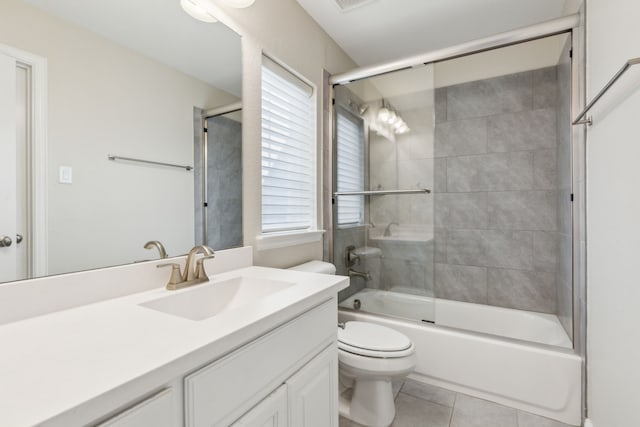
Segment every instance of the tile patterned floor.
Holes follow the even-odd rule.
[[[441,388],[421,383],[407,379],[396,398],[396,417],[391,427],[572,427],[565,424],[508,407]],[[358,424],[340,417],[340,427],[363,427]]]

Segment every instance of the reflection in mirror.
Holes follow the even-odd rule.
[[[218,249],[225,249],[242,246],[243,241],[242,226],[242,152],[241,103],[235,103],[230,105],[205,111],[195,108],[194,126],[195,130],[195,208],[196,244],[202,244]]]
[[[125,161],[107,161],[108,154],[179,165],[194,165],[194,108],[204,111],[241,101],[241,65],[240,36],[219,23],[209,24],[194,20],[181,9],[179,1],[130,0],[126,2],[65,0],[3,0],[0,6],[0,92],[18,94],[18,115],[11,96],[0,99],[0,158],[19,158],[19,162],[0,177],[0,199],[7,200],[0,213],[0,237],[11,236],[13,245],[0,248],[0,282],[129,263],[159,257],[143,247],[147,241],[161,241],[170,257],[185,253],[200,239],[196,236],[194,186],[195,172],[173,167]],[[226,183],[237,186],[234,195],[241,195],[241,179]],[[33,142],[46,140],[46,152]],[[21,244],[15,243],[17,233],[23,236]],[[234,139],[238,145],[242,135],[238,132]],[[42,184],[33,178],[44,174]]]

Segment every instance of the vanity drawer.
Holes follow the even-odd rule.
[[[331,299],[219,360],[185,377],[185,407],[186,427],[227,426],[274,390],[299,368],[307,362],[331,340],[336,337],[337,308],[335,299]]]
[[[170,427],[173,425],[175,409],[172,389],[168,388],[141,402],[130,408],[118,415],[100,424],[95,427],[136,427],[141,426]]]

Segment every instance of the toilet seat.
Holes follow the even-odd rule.
[[[345,327],[338,329],[338,349],[354,354],[368,357],[379,358],[396,358],[405,357],[412,354],[414,350],[412,342],[405,335],[390,328],[366,322],[354,321],[346,322]]]

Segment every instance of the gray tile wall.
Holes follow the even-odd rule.
[[[348,272],[344,262],[344,253],[346,248],[351,245],[357,247],[361,247],[365,246],[366,230],[364,226],[343,228],[335,227],[334,232],[334,263],[337,275],[347,275]],[[363,278],[355,277],[350,279],[350,286],[339,292],[338,299],[340,301],[348,298],[359,291],[365,288],[366,283]],[[366,265],[353,267],[360,271],[368,271]]]
[[[208,193],[207,198],[208,206],[206,210],[207,232],[207,243],[215,250],[237,247],[243,245],[242,214],[242,136],[241,123],[223,116],[208,119],[207,124],[208,161],[207,168],[207,185]],[[196,222],[196,236],[202,236],[201,223]],[[199,193],[196,193],[196,201],[200,200]],[[196,158],[202,156],[197,149]]]
[[[569,169],[558,144],[558,100],[557,67],[551,67],[437,89],[435,96],[435,165],[435,295],[441,298],[556,314],[559,297],[556,285],[559,275],[557,265],[558,250],[559,166]]]

